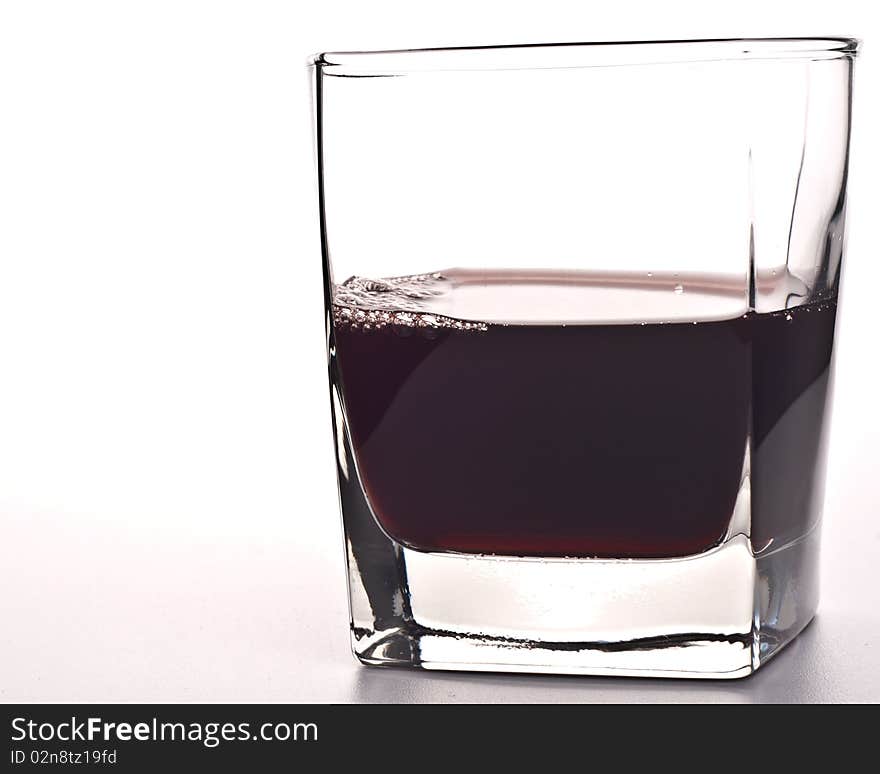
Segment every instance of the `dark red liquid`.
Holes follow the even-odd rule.
[[[821,495],[821,462],[835,314],[833,300],[781,312],[700,323],[577,325],[492,325],[478,331],[336,325],[334,332],[344,403],[360,476],[377,521],[394,540],[420,550],[516,555],[632,558],[686,556],[704,551],[724,539],[740,488],[747,446],[751,456],[752,541],[755,549],[781,545],[806,533],[818,518]]]

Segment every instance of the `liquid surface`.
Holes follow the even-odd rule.
[[[346,414],[360,476],[377,520],[396,541],[421,550],[511,555],[634,558],[685,556],[702,552],[724,539],[746,473],[750,482],[751,534],[755,550],[777,548],[809,531],[819,517],[822,451],[836,304],[833,299],[768,314],[739,311],[744,298],[737,284],[691,277],[623,278],[514,273],[481,275],[456,271],[381,280],[352,279],[335,288],[334,341]],[[672,321],[634,321],[643,309]],[[556,317],[578,323],[534,322]],[[710,319],[734,311],[734,317]]]
[[[454,269],[441,272],[376,280],[354,277],[336,287],[334,301],[341,309],[412,312],[480,323],[569,324],[665,322],[674,320],[727,319],[748,312],[748,287],[746,275],[703,275],[681,272],[660,272],[623,274],[550,270],[504,271],[482,271]]]

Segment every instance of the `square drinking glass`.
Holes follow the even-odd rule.
[[[439,669],[729,678],[749,675],[794,638],[813,617],[818,600],[817,567],[836,309],[842,262],[855,39],[790,38],[547,45],[321,54],[312,61],[330,391],[348,574],[353,650],[362,663]]]

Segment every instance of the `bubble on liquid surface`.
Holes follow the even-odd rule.
[[[683,285],[677,283],[674,287],[674,293],[678,295],[680,295],[684,293],[684,289]]]
[[[487,323],[465,321],[441,315],[419,311],[424,300],[446,293],[445,279],[441,273],[430,273],[377,280],[353,276],[334,289],[333,320],[336,325],[367,331],[378,330],[390,326],[397,331],[403,333],[413,328],[425,329],[426,334],[441,329],[452,329],[464,331],[484,331],[488,329]]]
[[[365,309],[398,309],[419,311],[419,302],[425,299],[440,295],[445,291],[444,278],[439,272],[429,274],[411,275],[378,280],[354,276],[335,287],[334,300],[337,305]]]

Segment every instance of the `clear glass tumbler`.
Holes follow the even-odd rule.
[[[843,250],[852,76],[857,40],[826,38],[546,45],[322,54],[312,60],[331,397],[347,561],[353,650],[363,663],[443,669],[730,678],[749,675],[808,624],[817,606],[817,558],[836,308]]]

